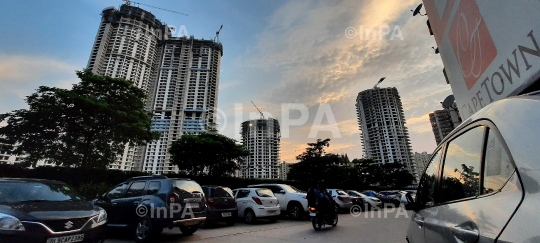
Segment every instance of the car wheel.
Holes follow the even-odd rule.
[[[247,209],[244,214],[244,219],[246,223],[250,224],[255,222],[256,220],[256,216],[254,212],[250,209]]]
[[[335,209],[335,213],[338,214],[341,210],[342,209],[338,206],[340,205],[334,204]]]
[[[191,235],[197,231],[199,227],[198,225],[192,225],[190,226],[181,226],[179,227],[181,232],[185,235]]]
[[[336,213],[335,218],[332,224],[332,227],[336,227],[338,222],[338,213],[337,215]]]
[[[304,211],[300,205],[296,203],[289,207],[289,213],[290,217],[294,219],[294,220],[298,220],[302,219],[302,218]]]
[[[146,217],[141,217],[137,222],[134,229],[134,234],[136,242],[149,242],[154,233],[155,229],[153,228],[153,224],[150,218]]]

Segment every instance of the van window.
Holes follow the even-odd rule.
[[[444,162],[443,171],[443,175],[441,183],[441,203],[463,199],[478,196],[480,191],[480,174],[485,126],[478,126],[466,132],[449,142]]]
[[[433,206],[435,202],[434,198],[437,176],[439,169],[440,151],[437,151],[433,157],[423,175],[419,184],[418,190],[418,194],[416,199],[418,204],[425,207],[429,207]]]
[[[493,130],[489,130],[485,158],[484,183],[483,193],[488,194],[496,191],[502,188],[511,176],[515,170],[515,168],[513,164],[510,160],[509,156],[504,148],[503,144]]]

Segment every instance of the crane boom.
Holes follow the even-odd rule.
[[[386,77],[384,77],[380,79],[374,87],[375,88],[381,83],[385,80]]]
[[[187,14],[178,12],[171,10],[165,9],[163,8],[150,5],[138,2],[136,2],[129,0],[122,0],[126,2],[126,5],[130,6],[131,4],[132,3],[133,3],[149,7],[157,9],[174,13],[182,15],[188,16]]]
[[[255,102],[251,101],[252,103],[259,112],[261,115],[262,119],[264,119],[264,115],[263,114],[259,109],[254,103]]]

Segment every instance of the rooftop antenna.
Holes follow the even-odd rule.
[[[214,41],[215,43],[217,39],[218,44],[220,41],[219,40],[219,36],[221,29],[222,31],[223,26],[222,24],[220,28],[216,33],[216,35],[214,39]]]
[[[251,101],[252,103],[259,112],[261,115],[262,119],[265,119],[263,114],[259,109],[254,103],[255,102]]]
[[[382,77],[377,83],[374,87],[375,88],[381,83],[384,81],[386,77]]]
[[[421,2],[420,6],[419,4],[415,10],[410,10],[413,12],[413,16],[414,16],[418,15],[423,16],[427,15],[427,13],[422,15],[420,12],[421,8],[422,10],[423,5]]]
[[[136,2],[129,0],[122,0],[126,2],[125,5],[130,6],[131,6],[131,2],[132,3],[149,7],[157,9],[174,13],[182,15],[188,16],[187,14],[178,12],[176,11],[171,10],[158,7],[142,3],[138,2]]]

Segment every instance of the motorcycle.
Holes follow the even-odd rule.
[[[332,225],[332,228],[333,227],[337,226],[338,220],[338,213],[334,213],[335,217],[331,219],[328,215],[323,213],[315,207],[310,207],[310,215],[313,227],[316,231],[320,230],[324,225]]]

